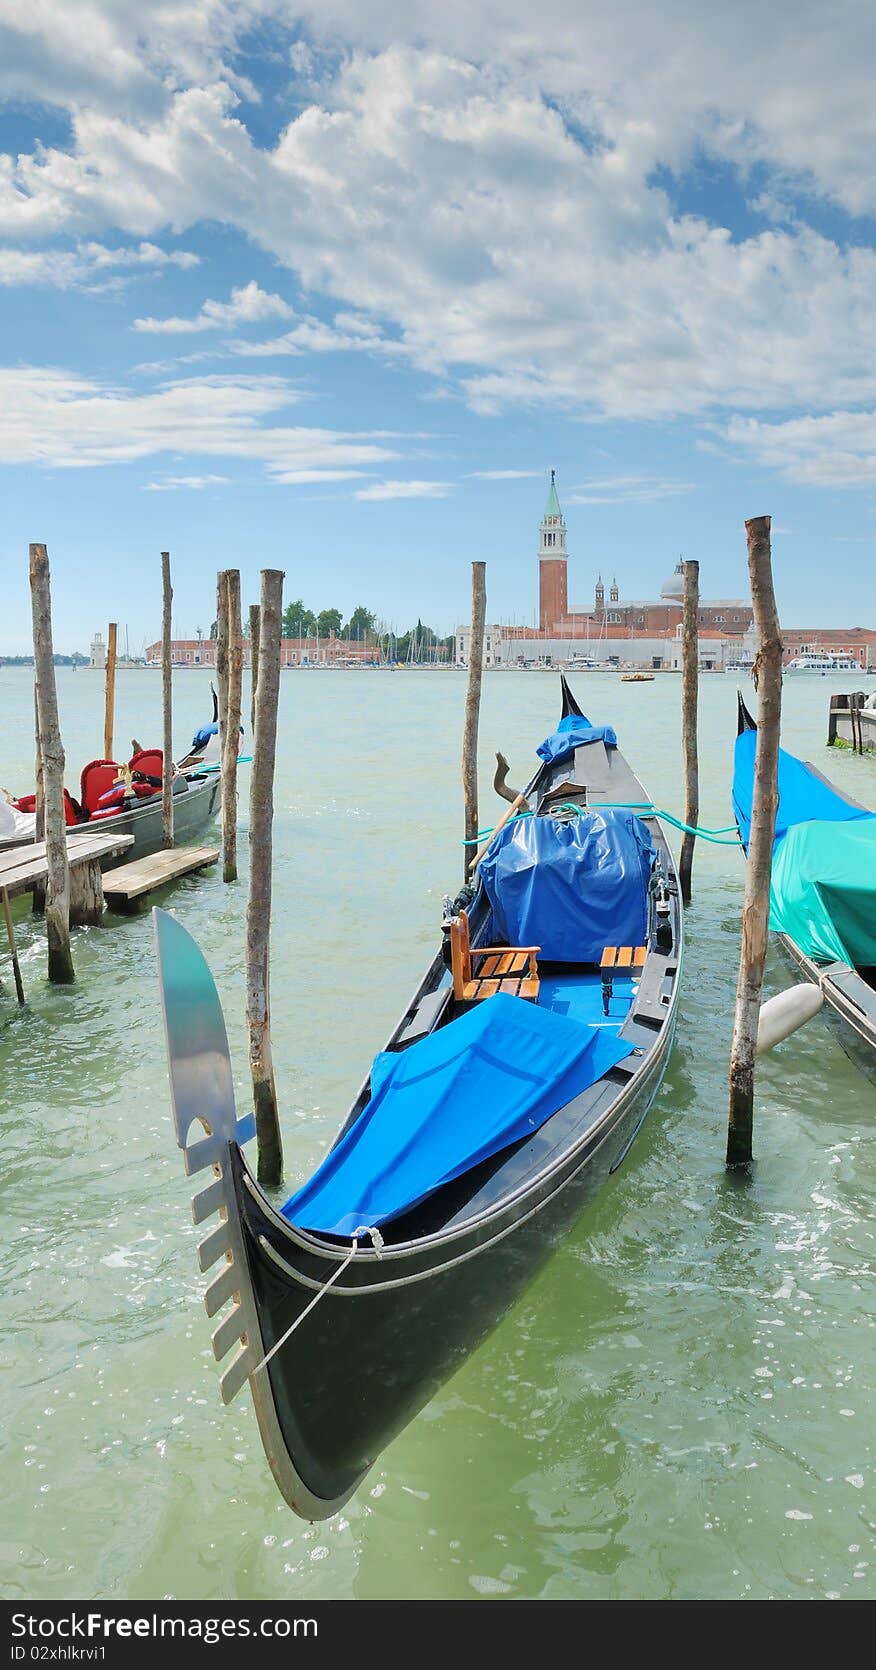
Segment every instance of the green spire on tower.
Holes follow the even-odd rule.
[[[551,469],[551,482],[544,517],[554,517],[561,518],[562,514],[556,488],[555,479],[556,473],[555,469]]]

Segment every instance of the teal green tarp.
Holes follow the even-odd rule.
[[[772,869],[770,927],[787,934],[804,953],[820,964],[836,960],[861,968],[876,966],[876,816],[863,816],[853,822],[813,820],[792,825],[776,847]]]

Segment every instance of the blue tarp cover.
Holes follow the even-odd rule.
[[[636,946],[645,943],[648,917],[647,897],[654,852],[649,829],[636,815],[628,811],[593,809],[569,822],[534,816],[512,820],[498,835],[480,864],[480,874],[492,907],[496,941],[512,946],[539,945],[541,960],[562,962],[599,962],[605,945]]]
[[[360,1117],[311,1178],[283,1207],[283,1215],[302,1228],[345,1236],[392,1219],[480,1161],[529,1134],[631,1052],[632,1046],[606,1030],[561,1016],[500,992],[402,1053],[382,1053],[375,1058],[371,1076],[372,1097]]]
[[[571,714],[561,719],[556,730],[536,750],[537,756],[547,763],[552,763],[563,758],[577,748],[602,740],[607,748],[617,747],[616,732],[609,726],[594,727],[585,716]]]
[[[776,843],[795,824],[812,820],[851,821],[874,815],[864,809],[851,806],[828,785],[815,775],[806,764],[780,748],[778,767],[779,801],[776,820]],[[750,834],[757,730],[749,729],[739,734],[736,740],[732,800],[743,843],[747,850]]]

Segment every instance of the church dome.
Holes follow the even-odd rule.
[[[684,598],[684,569],[683,560],[680,559],[673,574],[666,580],[661,588],[661,598],[668,600],[679,600]]]

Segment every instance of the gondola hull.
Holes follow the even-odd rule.
[[[108,869],[159,852],[163,845],[163,820],[161,795],[91,825],[85,824],[76,827],[98,829],[102,832],[132,836],[133,845],[108,860],[104,867]],[[188,779],[187,787],[174,795],[174,835],[176,844],[183,844],[194,839],[217,814],[221,797],[221,787],[218,773]],[[23,842],[20,838],[1,845],[6,851],[21,846],[26,849],[33,841]]]
[[[834,1035],[851,1061],[876,1084],[876,990],[850,965],[837,963],[826,966],[815,964],[787,934],[779,934],[778,938],[784,952],[805,979],[821,989],[824,999],[823,1013]]]
[[[582,966],[577,1000],[590,1004],[587,1036],[608,1026],[622,1048],[564,1104],[427,1193],[419,1193],[377,1233],[363,1227],[346,1236],[303,1229],[292,1207],[276,1212],[251,1173],[242,1150],[253,1122],[237,1122],[224,1022],[209,970],[193,941],[173,918],[155,912],[177,1136],[189,1173],[210,1170],[211,1180],[193,1204],[196,1223],[221,1214],[198,1251],[202,1270],[220,1267],[204,1299],[211,1317],[232,1302],[212,1336],[217,1361],[238,1347],[219,1384],[227,1402],[249,1381],[266,1454],[284,1498],[301,1516],[320,1520],[339,1510],[383,1450],[498,1324],[629,1151],[666,1072],[675,1031],[683,949],[683,920],[675,863],[653,807],[613,741],[585,742],[563,757],[546,759],[525,792],[533,817],[638,806],[654,852],[643,964],[613,1020],[596,969]],[[443,952],[438,952],[389,1039],[385,1054],[400,1054],[456,1023],[456,995]],[[498,943],[491,936],[491,908],[482,879],[462,894],[474,945]],[[348,1113],[333,1148],[356,1126],[369,1104],[370,1077]],[[563,680],[563,717],[581,715]],[[550,985],[552,964],[540,963],[543,990]],[[481,1005],[518,1004],[523,999],[498,996]],[[562,1012],[573,987],[561,986]],[[208,1134],[193,1140],[197,1120]],[[555,981],[571,978],[554,968]]]
[[[787,932],[777,930],[776,937],[786,956],[803,977],[821,990],[824,998],[823,1012],[834,1034],[851,1060],[876,1083],[876,970],[870,968],[864,971],[845,961],[817,961]],[[807,762],[804,767],[814,786],[827,790],[831,799],[839,805],[849,807],[869,818],[868,810],[837,786],[814,766]],[[739,693],[738,698],[738,735],[757,730],[756,724]]]
[[[322,1288],[325,1294],[263,1371],[270,1385],[254,1389],[263,1438],[276,1480],[287,1501],[306,1517],[321,1518],[336,1512],[356,1489],[378,1456],[500,1322],[628,1153],[659,1088],[671,1047],[674,1027],[669,1027],[659,1055],[614,1106],[608,1118],[536,1187],[486,1225],[432,1248],[352,1262],[335,1286],[324,1288],[339,1264],[290,1242],[287,1225],[274,1217],[253,1183],[239,1149],[234,1154],[234,1184],[265,1353],[281,1338]]]

